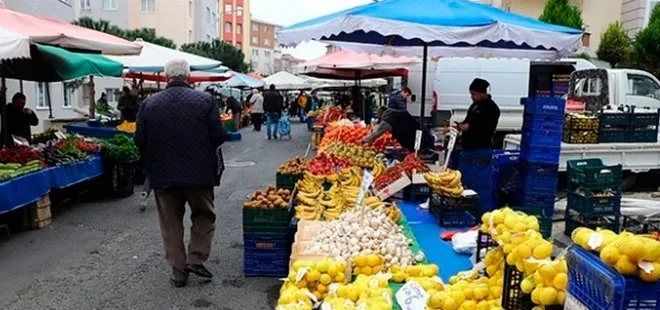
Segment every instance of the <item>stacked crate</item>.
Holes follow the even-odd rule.
[[[291,217],[290,209],[259,209],[243,208],[243,228],[244,250],[244,273],[246,277],[282,277],[286,276],[288,272],[289,260],[291,252],[292,234],[290,229]]]
[[[600,121],[599,116],[574,113],[570,113],[566,115],[564,126],[563,142],[573,144],[597,144],[599,141],[599,127]]]
[[[492,164],[493,158],[493,151],[489,149],[477,150],[461,153],[460,170],[462,174],[462,181],[464,188],[474,190],[479,196],[479,206],[477,213],[478,219],[485,212],[490,211],[496,208],[493,179],[493,168]]]
[[[544,237],[549,237],[551,233],[558,174],[558,166],[563,128],[565,105],[565,100],[553,97],[537,97],[532,100],[528,100],[525,105],[520,160],[520,187],[521,193],[520,202],[517,209],[531,215],[535,215],[539,219],[540,229]]]
[[[618,113],[602,113],[600,116],[600,130],[599,137],[600,143],[653,143],[657,142],[659,117],[659,113],[626,113],[620,112]]]
[[[567,161],[567,205],[565,213],[565,228],[564,232],[568,237],[577,227],[588,227],[594,229],[600,227],[609,229],[618,232],[620,223],[622,165],[608,166],[604,165],[601,159],[585,159]]]
[[[630,126],[628,136],[628,142],[635,143],[656,143],[658,140],[658,135],[659,113],[630,113]]]

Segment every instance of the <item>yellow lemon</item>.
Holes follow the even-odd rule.
[[[322,274],[320,277],[319,282],[324,285],[329,285],[332,281],[332,279],[330,275],[326,274]]]
[[[366,275],[370,275],[374,272],[372,272],[372,268],[369,266],[365,266],[360,268],[360,273]]]
[[[558,273],[555,277],[553,281],[553,286],[559,290],[563,290],[565,291],[567,287],[567,280],[568,282],[567,274],[565,273]]]
[[[381,261],[381,260],[380,256],[373,254],[369,254],[367,257],[367,264],[372,267],[374,267],[380,265]]]
[[[344,283],[346,279],[346,277],[344,273],[342,272],[338,273],[337,274],[334,278],[335,282],[340,283]]]
[[[636,273],[638,269],[637,265],[633,262],[629,260],[627,255],[621,255],[614,267],[618,272],[624,275],[632,275]]]
[[[554,288],[550,287],[546,287],[541,290],[541,291],[539,295],[539,300],[542,306],[543,305],[552,305],[556,303],[557,301],[557,290]]]
[[[336,266],[333,264],[331,265],[330,265],[327,271],[328,274],[333,277],[337,275],[338,274],[338,270]]]
[[[362,255],[359,255],[354,258],[354,264],[359,267],[363,267],[368,265],[368,261],[366,257]]]
[[[534,289],[534,285],[532,281],[528,278],[525,278],[521,283],[521,290],[526,294],[531,294]]]
[[[544,259],[549,258],[552,253],[552,244],[546,241],[544,241],[539,245],[535,247],[532,254],[533,254],[534,258],[539,259]]]
[[[312,283],[318,281],[321,276],[320,272],[314,269],[310,270],[305,274],[305,280],[310,283]]]
[[[429,308],[437,309],[442,307],[443,303],[442,297],[440,294],[436,293],[436,294],[431,295],[427,302],[427,306],[431,307]]]
[[[315,269],[322,273],[327,272],[327,271],[329,267],[329,263],[325,260],[322,260],[315,264]]]

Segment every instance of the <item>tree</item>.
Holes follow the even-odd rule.
[[[610,24],[605,32],[601,36],[601,40],[597,52],[598,58],[609,63],[613,67],[625,60],[631,51],[631,40],[621,22],[617,21]]]
[[[576,6],[569,3],[568,0],[548,0],[546,3],[542,14],[539,18],[539,20],[549,23],[568,27],[583,30],[584,26],[581,10]]]
[[[237,72],[247,73],[249,70],[249,66],[245,62],[245,56],[241,50],[239,50],[232,45],[215,38],[212,42],[197,42],[188,44],[184,44],[181,48],[182,51],[201,56],[221,61],[224,65]]]
[[[650,24],[655,22],[660,21],[660,5],[656,3],[650,14],[649,23]]]
[[[106,33],[131,41],[133,41],[138,38],[142,39],[143,41],[174,49],[176,49],[176,46],[172,40],[161,36],[157,36],[153,30],[148,28],[143,28],[127,30],[118,27],[105,20],[95,20],[88,17],[82,17],[72,23],[74,24],[83,27]]]
[[[632,50],[632,61],[635,66],[636,67],[647,71],[660,78],[660,19],[655,19],[645,28],[643,29],[636,35]],[[653,12],[656,13],[659,6],[656,6]]]

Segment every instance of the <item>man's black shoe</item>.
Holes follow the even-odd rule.
[[[204,278],[211,278],[214,276],[201,264],[188,264],[186,267],[187,271]]]
[[[187,282],[187,280],[180,280],[170,279],[170,280],[174,287],[179,288],[186,286]]]

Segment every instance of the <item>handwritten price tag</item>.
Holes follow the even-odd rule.
[[[364,170],[359,194],[356,203],[358,206],[361,205],[365,195],[374,179],[373,175],[369,172],[366,170]]]
[[[429,296],[421,286],[414,281],[409,281],[403,286],[398,291],[395,296],[398,304],[404,310],[422,310],[426,309],[426,304]]]

